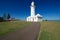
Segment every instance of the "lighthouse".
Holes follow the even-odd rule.
[[[31,17],[34,17],[35,15],[35,6],[33,1],[31,4]]]
[[[42,21],[42,15],[39,14],[35,15],[35,6],[34,2],[32,2],[30,7],[30,11],[31,15],[27,17],[27,22],[38,22]]]

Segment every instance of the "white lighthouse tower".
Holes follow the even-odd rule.
[[[31,15],[27,17],[27,22],[38,22],[42,21],[42,16],[39,14],[35,15],[35,7],[34,2],[32,2],[30,7],[31,9]]]
[[[35,6],[33,1],[31,4],[31,17],[34,17],[35,15]]]

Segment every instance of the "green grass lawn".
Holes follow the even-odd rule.
[[[22,27],[26,27],[29,23],[28,22],[16,21],[12,21],[10,22],[0,22],[0,36],[4,35],[15,30],[21,29]]]
[[[43,21],[45,22],[41,22],[41,29],[40,30],[41,32],[39,40],[60,40],[60,21]]]

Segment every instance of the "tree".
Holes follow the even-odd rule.
[[[10,19],[10,14],[8,12],[7,19]]]
[[[3,14],[3,19],[6,20],[7,16],[6,17],[6,13]]]
[[[4,21],[3,20],[3,17],[0,17],[0,22]]]
[[[3,16],[3,20],[5,21],[9,21],[10,17],[10,14],[8,13],[4,13]]]
[[[49,21],[47,19],[44,21]]]

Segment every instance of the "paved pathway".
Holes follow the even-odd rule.
[[[37,40],[37,39],[39,32],[40,28],[40,24],[38,23],[31,23],[30,25],[19,30],[17,30],[6,35],[2,37],[0,37],[0,40]]]

